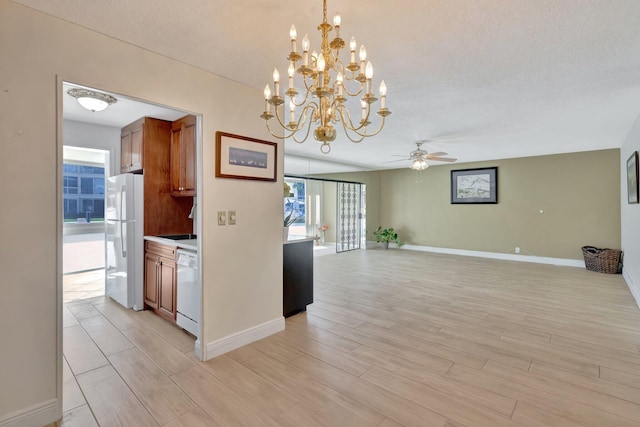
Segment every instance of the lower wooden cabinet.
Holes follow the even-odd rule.
[[[176,259],[176,247],[163,245],[152,241],[147,241],[145,245],[145,254],[144,297],[146,306],[162,317],[170,321],[175,323],[177,310],[176,303],[176,282],[177,278]]]

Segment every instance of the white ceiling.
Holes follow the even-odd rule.
[[[389,90],[388,106],[393,112],[381,134],[356,145],[338,137],[329,155],[322,155],[313,139],[303,144],[287,142],[284,151],[289,155],[335,161],[370,169],[402,167],[402,163],[386,163],[395,154],[409,154],[416,139],[434,139],[425,145],[428,151],[444,151],[463,162],[619,147],[640,111],[640,0],[408,0],[397,2],[378,0],[327,0],[330,18],[336,11],[342,15],[342,38],[356,37],[358,44],[364,43],[375,70],[374,88],[383,77]],[[262,88],[269,81],[274,65],[286,76],[289,26],[294,23],[301,38],[308,31],[312,46],[320,45],[316,27],[322,16],[322,0],[108,0],[70,0],[53,2],[49,0],[15,0],[16,2],[256,88],[255,120],[263,110]]]
[[[106,109],[99,112],[91,112],[80,105],[75,98],[68,94],[68,90],[72,88],[87,88],[86,86],[82,86],[65,82],[63,85],[63,103],[64,119],[88,123],[92,123],[112,127],[121,128],[142,117],[154,117],[162,120],[173,121],[183,117],[189,113],[137,100],[117,94],[111,94],[116,97],[117,101]]]

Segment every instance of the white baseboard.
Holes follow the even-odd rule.
[[[206,359],[209,360],[228,352],[261,339],[285,329],[285,321],[283,316],[279,318],[266,322],[211,342],[207,344],[206,351]]]
[[[640,288],[639,284],[634,282],[629,273],[628,269],[623,267],[622,275],[627,285],[639,308],[640,308]]]
[[[202,361],[204,356],[202,352],[203,350],[200,339],[196,339],[194,346],[194,353],[197,358]]]
[[[53,423],[60,419],[62,415],[61,410],[61,404],[59,404],[58,399],[52,399],[39,404],[38,404],[17,413],[11,414],[0,420],[0,427],[24,427],[41,426]]]
[[[489,252],[468,250],[445,248],[433,247],[414,245],[410,245],[404,244],[401,249],[429,252],[443,253],[456,255],[477,257],[497,259],[524,262],[547,264],[563,266],[568,266],[585,268],[584,260],[567,259],[559,258],[532,256],[528,255],[512,254]]]

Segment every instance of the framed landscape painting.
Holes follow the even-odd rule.
[[[627,161],[627,178],[628,200],[628,204],[635,204],[639,203],[639,196],[638,173],[639,169],[638,162],[638,152],[634,151]]]
[[[451,170],[451,204],[497,204],[497,166],[488,168],[457,170]]]
[[[275,143],[218,131],[216,134],[216,167],[215,176],[225,178],[269,181],[273,182],[276,181],[277,163],[277,144]]]

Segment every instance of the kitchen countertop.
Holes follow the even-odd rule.
[[[153,241],[164,245],[196,251],[197,251],[197,238],[177,240],[156,236],[144,236],[145,240]],[[298,235],[289,235],[288,240],[283,242],[283,244],[288,244],[304,242],[309,241],[314,241],[319,239],[319,237],[312,236]]]
[[[164,245],[196,251],[197,251],[197,238],[177,240],[162,237],[154,236],[144,236],[145,240],[153,241]]]
[[[299,243],[301,242],[318,240],[320,238],[318,237],[313,236],[297,235],[288,235],[288,240],[283,242],[283,244]]]

